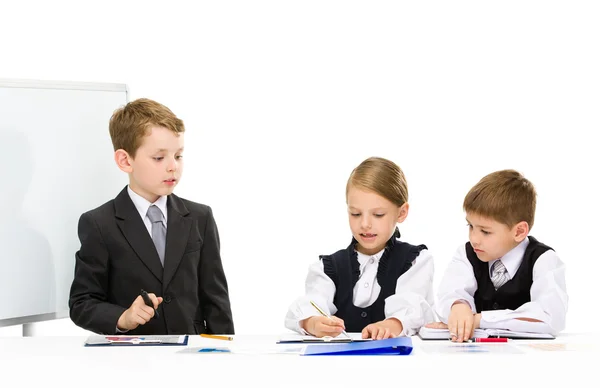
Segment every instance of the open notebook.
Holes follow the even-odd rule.
[[[278,343],[339,343],[358,342],[369,341],[372,339],[363,339],[361,333],[348,333],[348,336],[341,334],[335,337],[326,337],[318,338],[314,336],[310,335],[303,335],[296,333],[291,333],[280,336],[277,342]]]
[[[476,329],[474,333],[474,338],[482,338],[495,337],[517,339],[554,339],[555,337],[550,334],[521,332],[499,329]],[[451,337],[448,329],[435,329],[423,327],[419,331],[419,337],[424,340],[447,340]]]

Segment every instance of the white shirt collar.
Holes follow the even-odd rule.
[[[358,251],[356,251],[360,267],[360,273],[362,274],[367,264],[372,263],[376,263],[378,264],[380,259],[382,256],[385,250],[385,248],[373,255],[367,255],[362,253]],[[373,259],[372,261],[370,260]]]
[[[521,264],[526,249],[529,243],[528,236],[522,242],[507,253],[501,258],[488,263],[490,271],[493,265],[497,260],[501,260],[507,271],[511,279],[513,278]],[[490,277],[492,274],[490,273]]]
[[[147,200],[138,194],[133,191],[128,184],[127,189],[128,193],[131,199],[143,220],[147,217],[147,213],[149,206],[156,205],[160,209],[163,215],[163,220],[166,227],[167,224],[167,196],[162,196],[157,199],[154,203],[151,203]]]

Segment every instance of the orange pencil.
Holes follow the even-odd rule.
[[[200,334],[201,337],[206,338],[221,340],[232,341],[233,339],[233,337],[227,336],[214,335],[204,334]]]

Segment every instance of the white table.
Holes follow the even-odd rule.
[[[231,386],[243,386],[256,383],[260,386],[321,386],[336,387],[340,386],[401,387],[409,384],[421,386],[504,387],[528,384],[555,386],[562,383],[577,387],[572,376],[578,376],[587,386],[600,386],[600,381],[596,376],[600,351],[599,341],[591,335],[571,335],[565,334],[552,341],[511,341],[510,348],[521,353],[446,353],[454,344],[448,341],[424,341],[412,336],[414,349],[410,356],[301,356],[293,354],[265,354],[276,347],[289,348],[296,345],[275,345],[277,336],[237,336],[230,342],[190,336],[188,348],[229,346],[233,349],[244,350],[248,354],[210,353],[180,353],[185,347],[124,347],[83,347],[85,337],[0,337],[0,387],[10,387],[4,382],[16,380],[24,386],[49,385],[91,387],[152,387],[165,384],[174,387]],[[565,347],[566,350],[552,351],[533,348],[527,344],[548,344],[554,347]],[[504,371],[504,376],[493,376],[492,370]],[[506,347],[505,344],[487,344],[482,346]]]

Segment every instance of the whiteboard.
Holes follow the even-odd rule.
[[[74,272],[75,254],[80,245],[77,234],[77,223],[81,214],[110,200],[127,184],[126,175],[119,170],[113,160],[113,151],[108,129],[108,123],[113,111],[128,102],[127,85],[117,84],[83,83],[0,79],[0,161],[2,181],[0,188],[0,320],[0,327],[68,317],[68,296]]]

